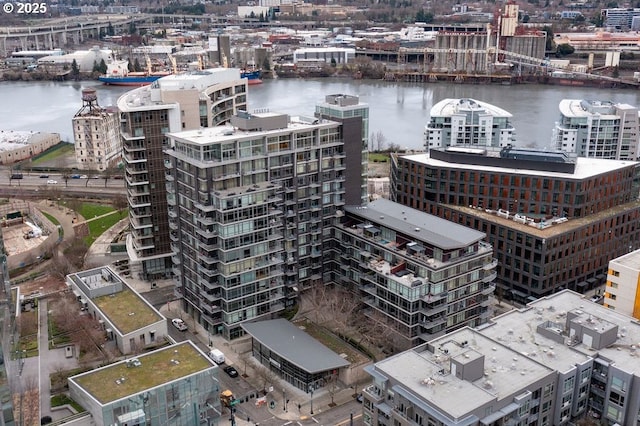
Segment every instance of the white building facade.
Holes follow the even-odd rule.
[[[511,123],[511,113],[487,103],[467,98],[462,99],[444,99],[433,106],[430,112],[430,121],[425,127],[425,150],[452,146],[497,147],[504,147],[515,144],[515,129]]]
[[[609,263],[609,269],[607,275],[606,289],[604,295],[604,306],[621,313],[640,319],[640,249],[611,260]]]
[[[609,159],[636,161],[638,154],[638,145],[640,141],[640,126],[638,108],[627,104],[614,103],[609,101],[597,101],[564,99],[559,103],[560,120],[556,123],[553,134],[553,144],[555,149],[575,153],[579,156]]]

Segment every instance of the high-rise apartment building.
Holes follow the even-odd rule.
[[[349,206],[367,203],[368,147],[369,109],[367,104],[360,103],[358,97],[347,95],[338,94],[325,96],[325,101],[316,105],[315,116],[341,122],[346,143],[344,147],[344,153],[350,159],[349,163],[350,167],[345,170],[345,178],[346,202]],[[358,158],[360,158],[360,168],[355,167]],[[357,139],[359,134],[362,139]]]
[[[363,206],[347,206],[333,228],[334,241],[331,260],[325,263],[325,270],[332,272],[325,282],[335,282],[362,295],[363,313],[392,330],[395,348],[408,348],[464,326],[479,326],[489,319],[489,295],[493,294],[496,264],[492,247],[483,241],[486,234],[384,199],[380,199]]]
[[[433,106],[430,112],[430,121],[425,127],[425,148],[428,152],[430,149],[454,146],[497,147],[504,147],[515,143],[515,130],[510,120],[512,116],[509,112],[487,103],[467,98],[461,99],[444,99]]]
[[[120,159],[122,151],[122,144],[119,129],[120,121],[117,108],[113,107],[103,108],[99,106],[95,88],[87,88],[82,90],[82,107],[75,115],[72,120],[76,161],[80,169],[103,171],[110,167],[115,166]]]
[[[170,235],[177,294],[183,298],[184,308],[209,331],[232,339],[242,334],[241,322],[271,317],[296,303],[298,293],[321,281],[323,276],[323,245],[335,217],[344,207],[349,191],[345,186],[345,169],[356,168],[359,182],[362,159],[360,154],[353,158],[345,154],[345,146],[362,146],[362,130],[349,131],[346,124],[315,117],[294,117],[268,112],[254,113],[240,112],[231,119],[231,125],[170,134],[171,146],[167,150],[166,172]],[[355,185],[353,197],[360,200],[362,192],[361,185]]]
[[[430,151],[429,155],[421,154],[394,158],[392,162],[392,200],[413,208],[465,225],[486,233],[495,251],[498,262],[496,283],[498,295],[523,303],[568,288],[582,293],[604,282],[609,260],[640,247],[640,228],[636,224],[640,218],[639,185],[640,181],[638,163],[634,162],[580,157],[571,160],[565,153],[551,153],[518,149],[504,149],[497,153],[485,149],[453,148]]]
[[[609,263],[606,286],[604,294],[604,306],[621,313],[635,318],[640,320],[640,250],[636,250],[632,252],[611,260]]]
[[[247,81],[240,78],[240,70],[220,68],[173,75],[162,78],[150,85],[129,91],[118,99],[118,108],[121,113],[121,130],[125,168],[125,178],[129,205],[130,233],[127,242],[127,250],[133,266],[139,265],[139,274],[144,279],[152,279],[170,276],[172,267],[167,204],[167,193],[165,187],[164,149],[168,147],[166,133],[184,130],[211,127],[227,122],[236,111],[246,109]]]
[[[475,329],[465,328],[432,340],[425,344],[381,361],[367,369],[374,383],[363,391],[363,420],[365,425],[495,426],[500,425],[524,425],[533,426],[577,424],[579,419],[589,418],[602,425],[637,425],[640,411],[640,375],[637,369],[640,325],[631,318],[584,299],[580,294],[566,290],[557,294],[539,299],[523,308],[500,315],[485,325]]]
[[[603,22],[606,27],[613,27],[618,29],[627,30],[632,29],[634,18],[640,16],[640,8],[606,8],[601,10],[601,14],[603,18]]]
[[[630,105],[610,102],[564,99],[559,103],[560,121],[556,123],[553,134],[553,143],[555,149],[576,154],[582,157],[588,157],[635,161],[639,155],[640,132],[639,109]]]

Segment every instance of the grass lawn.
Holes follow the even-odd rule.
[[[370,151],[369,156],[369,161],[372,162],[380,162],[384,163],[389,161],[389,154],[387,153],[371,153]]]
[[[53,160],[62,156],[67,156],[74,153],[74,145],[69,143],[59,143],[59,144],[49,149],[42,154],[33,158],[31,162],[31,166],[38,166],[39,164],[47,162]]]
[[[51,397],[51,407],[57,407],[65,405],[69,405],[73,407],[78,413],[87,411],[71,398],[64,394],[59,394]]]
[[[55,225],[60,225],[60,222],[53,216],[47,213],[43,212],[41,212],[45,217]]]
[[[121,220],[125,216],[124,212],[119,213],[112,207],[103,205],[86,203],[82,205],[81,209],[78,213],[89,222],[87,224],[89,231],[89,235],[85,241],[90,246],[101,234]],[[92,220],[93,218],[114,212],[114,213],[98,219]]]

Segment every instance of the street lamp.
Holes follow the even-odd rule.
[[[313,385],[309,385],[310,399],[310,414],[313,415],[313,395],[314,387]]]

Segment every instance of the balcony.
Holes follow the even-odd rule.
[[[428,308],[424,309],[420,309],[420,313],[421,311],[426,317],[430,317],[439,313],[446,311],[447,307],[447,303],[442,303],[442,304],[435,306],[431,306]]]
[[[172,263],[175,265],[179,265],[183,262],[181,262],[181,258],[179,256],[173,255],[175,256],[171,256]]]
[[[481,294],[484,295],[489,295],[494,294],[495,290],[495,285],[489,285],[482,289]]]
[[[196,219],[196,221],[205,225],[213,225],[216,223],[214,218],[210,216],[202,215],[198,215]]]
[[[216,207],[210,202],[201,203],[199,202],[194,202],[194,207],[201,211],[206,212],[211,212],[216,210]]]
[[[195,232],[199,235],[205,238],[210,238],[215,237],[219,234],[216,230],[210,229],[203,229],[199,227],[195,227]]]
[[[494,272],[491,273],[484,276],[483,275],[482,282],[487,283],[493,282],[497,277],[497,271],[496,273],[494,269]]]
[[[483,269],[486,271],[494,270],[497,267],[498,263],[497,259],[494,259],[494,260],[487,264],[483,265]]]
[[[171,269],[173,274],[177,277],[181,276],[182,274],[181,269],[176,266],[172,266],[172,268]],[[182,295],[179,296],[182,297]]]

